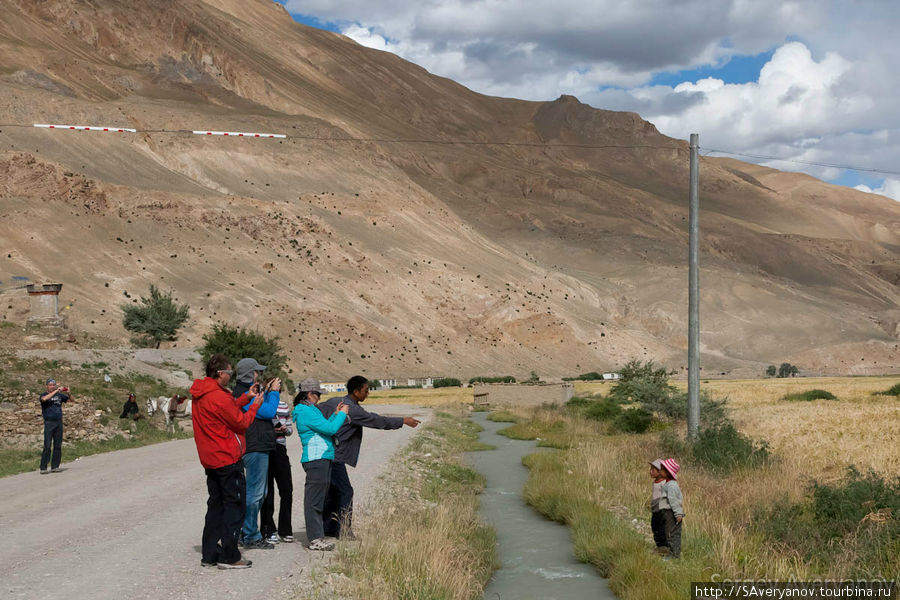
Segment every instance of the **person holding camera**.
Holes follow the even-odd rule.
[[[61,472],[60,466],[61,458],[61,447],[63,439],[62,404],[70,400],[69,388],[58,383],[51,377],[46,382],[46,393],[40,396],[41,407],[44,426],[44,438],[43,449],[40,462],[40,473],[45,475],[49,472],[56,473]],[[47,471],[49,463],[51,470]]]
[[[335,407],[334,412],[327,420],[316,406],[323,393],[318,381],[312,378],[301,381],[300,390],[294,400],[294,407],[292,414],[302,445],[301,463],[306,475],[304,491],[304,512],[309,550],[333,551],[335,544],[325,539],[324,513],[326,498],[331,480],[331,470],[335,454],[333,436],[348,419],[349,405],[339,402]]]
[[[255,418],[264,398],[256,385],[237,400],[242,404],[249,401],[249,408],[243,412],[227,387],[233,371],[230,361],[224,355],[216,354],[206,364],[206,377],[194,381],[190,391],[192,398],[192,418],[194,437],[200,461],[205,470],[209,496],[202,538],[201,566],[228,569],[249,568],[253,561],[242,559],[238,546],[238,538],[246,511],[246,482],[242,457],[246,444],[244,433]]]
[[[270,454],[276,449],[274,419],[280,399],[281,381],[277,377],[268,382],[267,388],[261,391],[264,396],[263,402],[246,432],[246,451],[243,459],[246,471],[246,513],[242,532],[243,544],[245,549],[271,549],[275,546],[263,538],[259,525],[260,509],[267,492],[268,467]],[[259,387],[259,379],[266,366],[259,364],[254,358],[243,358],[237,363],[236,370],[237,382],[234,387],[233,394],[236,399],[253,386]],[[248,411],[249,403],[243,408]]]

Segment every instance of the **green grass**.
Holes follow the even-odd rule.
[[[880,392],[875,392],[874,395],[896,396],[900,398],[900,383],[896,383],[890,388],[884,391]]]
[[[333,568],[347,576],[348,580],[342,589],[325,591],[322,595],[371,600],[403,599],[408,600],[464,600],[482,598],[484,584],[498,565],[495,532],[477,518],[478,496],[484,486],[484,477],[462,463],[462,452],[489,448],[476,440],[482,428],[463,415],[437,412],[431,422],[417,433],[388,475],[386,495],[366,518],[355,523],[362,541],[358,544],[339,543]]]
[[[519,421],[519,417],[508,411],[496,411],[490,413],[487,418],[489,421],[496,422],[502,422],[515,423]]]
[[[782,400],[787,401],[813,401],[821,399],[832,400],[838,400],[838,398],[828,391],[819,389],[815,389],[806,391],[788,394],[782,397]]]

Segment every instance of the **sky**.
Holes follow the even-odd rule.
[[[783,170],[804,172],[824,180],[900,200],[900,0],[381,0],[279,0],[298,22],[344,34],[362,45],[394,53],[431,71],[485,94],[533,100],[553,100],[566,93],[599,109],[635,111],[669,136],[688,140],[690,133],[700,133],[701,154],[724,156],[715,150],[783,159],[736,157]]]

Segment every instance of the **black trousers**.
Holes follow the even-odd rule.
[[[663,511],[653,511],[651,515],[651,528],[653,535],[654,541],[657,547],[668,547],[668,544],[666,536],[664,519],[663,515]]]
[[[202,538],[202,561],[209,563],[234,563],[242,558],[237,544],[246,511],[246,484],[243,461],[239,459],[235,464],[215,469],[206,469],[208,495],[207,510]],[[221,548],[217,547],[221,541]]]
[[[324,537],[325,533],[324,514],[326,499],[331,481],[332,463],[331,459],[319,459],[302,463],[303,468],[306,474],[306,479],[304,489],[304,513],[307,538],[309,542]]]
[[[267,493],[261,508],[261,522],[260,529],[263,537],[267,537],[277,532],[281,537],[293,535],[292,516],[293,486],[289,456],[285,445],[276,444],[276,448],[269,456]],[[277,529],[274,519],[275,487],[276,483],[280,499]]]
[[[676,558],[680,558],[681,542],[682,524],[676,521],[674,513],[671,509],[666,509],[661,511],[663,518],[667,544],[670,550],[670,556]]]
[[[59,467],[61,460],[61,447],[63,439],[63,425],[61,420],[59,421],[44,421],[44,439],[40,465],[40,470],[47,470],[48,463],[54,469]],[[52,461],[51,458],[51,443],[52,445]]]
[[[324,528],[326,536],[340,537],[342,526],[350,529],[352,519],[353,499],[354,491],[350,482],[345,463],[335,461],[332,465],[330,479],[330,484],[325,502],[325,508],[324,513],[325,517]]]

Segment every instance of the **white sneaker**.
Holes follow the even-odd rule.
[[[281,536],[281,540],[286,543],[292,543],[296,540],[295,539],[293,535],[284,535],[286,536]]]
[[[316,551],[330,551],[334,550],[335,546],[334,542],[328,542],[323,538],[319,538],[314,540],[309,544],[308,549]]]
[[[270,543],[275,544],[280,542],[280,540],[277,534],[278,533],[274,533],[272,534],[266,538],[266,541]]]

